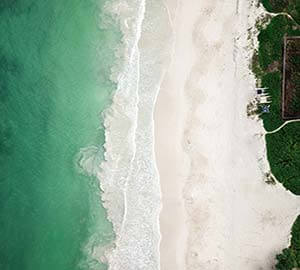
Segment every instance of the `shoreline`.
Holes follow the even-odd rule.
[[[160,257],[159,248],[160,234],[159,230],[160,194],[160,184],[154,156],[153,123],[153,112],[159,87],[164,70],[169,58],[167,47],[170,37],[169,32],[168,15],[161,2],[154,0],[137,0],[132,2],[128,1],[118,1],[108,7],[108,11],[118,16],[123,38],[124,49],[116,52],[122,55],[121,51],[125,54],[120,70],[115,66],[112,70],[111,78],[116,78],[118,88],[113,97],[113,102],[111,106],[105,113],[105,161],[101,165],[102,170],[98,175],[103,193],[102,197],[104,206],[107,210],[109,219],[112,223],[116,238],[112,247],[106,251],[103,260],[107,261],[109,270],[129,269],[141,269],[158,270]],[[155,28],[159,23],[160,29]],[[95,255],[99,258],[100,252]]]
[[[258,267],[269,269],[274,265],[275,255],[285,247],[289,239],[290,228],[300,209],[298,199],[278,184],[274,186],[265,184],[262,176],[269,168],[266,158],[264,138],[255,135],[263,132],[262,122],[254,121],[246,117],[246,105],[254,96],[255,79],[248,67],[253,50],[247,36],[249,27],[254,27],[255,21],[264,11],[250,5],[250,1],[219,3],[215,0],[210,3],[180,2],[172,23],[175,34],[175,52],[157,99],[154,118],[155,128],[155,147],[157,166],[159,170],[162,194],[162,209],[160,217],[161,235],[161,270],[210,269],[238,269],[251,270]]]

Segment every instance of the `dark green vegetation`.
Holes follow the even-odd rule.
[[[79,152],[81,147],[92,145],[100,145],[104,142],[103,133],[97,132],[100,125],[99,113],[109,104],[114,85],[108,79],[114,55],[113,49],[117,41],[118,34],[106,32],[99,28],[101,1],[93,0],[0,0],[0,270],[63,270],[92,269],[85,264],[92,264],[99,269],[106,268],[95,262],[89,262],[85,257],[84,248],[90,235],[97,231],[92,227],[97,227],[98,235],[94,235],[95,244],[113,237],[110,224],[105,218],[105,213],[99,201],[99,189],[96,181],[78,173],[75,166],[75,157]]]
[[[291,234],[292,236],[290,246],[282,251],[282,253],[276,256],[277,261],[276,268],[276,269],[281,270],[292,270],[300,267],[300,216],[298,216],[294,224],[293,225]]]
[[[283,94],[283,105],[282,103],[283,111],[283,115],[284,119],[295,119],[300,118],[300,38],[286,38],[286,46],[285,52],[286,58],[284,71],[285,73],[284,88],[285,90]]]
[[[286,16],[282,15],[275,16],[264,30],[262,29],[258,37],[259,43],[258,56],[258,60],[255,66],[255,72],[257,76],[261,81],[261,86],[269,88],[269,93],[272,97],[272,101],[269,114],[263,114],[262,118],[264,122],[264,126],[267,131],[273,130],[279,127],[283,122],[281,115],[281,95],[282,81],[281,74],[283,58],[283,39],[285,35],[292,36],[296,36],[300,35],[300,30],[294,22]]]
[[[259,41],[259,48],[257,53],[254,71],[257,77],[261,82],[261,86],[269,88],[269,94],[271,95],[272,101],[270,108],[270,113],[261,115],[266,130],[270,131],[274,130],[284,123],[281,116],[281,99],[282,77],[283,47],[284,35],[292,36],[296,36],[300,35],[300,30],[294,22],[286,16],[282,15],[278,15],[272,19],[265,29],[262,29],[258,37]],[[284,129],[277,133],[267,135],[267,152],[273,174],[285,187],[295,194],[300,195],[300,181],[298,172],[300,167],[296,161],[300,159],[299,153],[297,148],[300,138],[298,130],[300,129],[300,123],[289,123]],[[280,148],[280,156],[285,158],[284,163],[281,163],[282,159],[276,160]],[[289,133],[284,131],[289,129]]]
[[[269,114],[263,114],[262,117],[265,129],[269,131],[276,129],[284,122],[281,117],[281,99],[282,75],[283,54],[284,36],[300,36],[300,28],[298,24],[300,21],[300,1],[296,0],[260,0],[268,11],[276,13],[285,12],[289,14],[293,19],[286,15],[278,15],[272,18],[270,22],[265,28],[261,30],[258,37],[259,41],[259,48],[257,53],[253,59],[253,69],[261,86],[269,88],[269,93],[272,98],[272,102]],[[267,154],[272,173],[283,185],[287,189],[296,195],[300,195],[300,122],[296,123],[290,123],[279,131],[272,134],[266,135],[267,150]],[[292,228],[292,240],[289,248],[283,250],[281,254],[276,256],[277,262],[276,269],[283,270],[291,270],[296,267],[300,267],[300,217],[298,217]],[[295,68],[298,68],[298,57],[291,61],[295,61]],[[300,104],[294,104],[296,110]]]
[[[261,83],[261,87],[268,87],[272,100],[270,108],[270,113],[261,115],[266,130],[270,131],[274,130],[284,123],[281,117],[281,97],[282,77],[283,47],[284,35],[295,36],[300,35],[300,29],[294,21],[284,15],[278,15],[272,19],[265,29],[262,29],[258,37],[259,41],[259,47],[253,67],[254,72]],[[273,174],[284,186],[295,194],[300,195],[300,182],[298,172],[300,167],[296,160],[300,160],[299,152],[297,147],[300,140],[300,136],[296,136],[300,127],[300,123],[290,123],[280,132],[267,135],[267,150]],[[275,153],[279,151],[282,157],[289,157],[284,161],[284,165],[277,160]],[[288,128],[289,132],[285,132]],[[283,170],[283,165],[285,169]]]
[[[268,159],[270,163],[272,173],[279,178],[285,188],[297,195],[300,195],[300,129],[300,124],[289,124],[284,127],[275,133],[266,135],[267,153]]]
[[[267,11],[274,13],[283,13],[281,12],[287,13],[295,19],[297,23],[300,23],[300,1],[298,0],[261,0],[261,1],[266,9],[267,9]]]

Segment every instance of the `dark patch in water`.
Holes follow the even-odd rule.
[[[2,160],[1,156],[5,156],[6,157],[11,153],[12,147],[11,139],[12,135],[12,128],[9,124],[8,120],[1,118],[0,121],[0,164]]]
[[[30,12],[33,7],[34,7],[35,3],[34,1],[13,0],[12,0],[0,0],[0,14],[4,12],[8,12],[12,15],[18,16],[24,13]]]
[[[2,52],[0,48],[0,102],[4,102],[7,98],[9,94],[8,92],[9,90],[9,81],[17,77],[19,72],[18,69],[16,62],[16,61],[9,60],[7,56],[5,56]]]

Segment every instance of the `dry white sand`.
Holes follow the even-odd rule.
[[[218,270],[248,270],[271,269],[275,261],[275,255],[288,245],[290,228],[296,217],[300,212],[300,200],[278,184],[271,185],[264,183],[263,174],[269,169],[265,157],[265,145],[264,138],[257,135],[263,132],[262,123],[248,119],[246,115],[246,106],[254,94],[255,81],[248,68],[251,52],[249,48],[248,31],[254,24],[256,16],[260,11],[247,0],[196,0],[180,1],[166,0],[175,34],[174,54],[170,66],[162,84],[155,111],[155,150],[161,182],[163,206],[160,221],[162,237],[161,244],[161,270]]]

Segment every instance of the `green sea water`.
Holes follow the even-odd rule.
[[[90,238],[94,239],[94,245],[105,244],[113,238],[112,228],[101,205],[99,194],[100,190],[97,180],[80,173],[76,165],[76,158],[81,148],[93,145],[103,145],[104,135],[101,125],[100,112],[109,105],[115,85],[109,81],[110,70],[114,57],[114,48],[121,39],[116,27],[111,24],[105,29],[100,27],[104,1],[98,0],[0,0],[0,270],[54,270],[105,269],[106,267],[88,258],[86,247]]]

